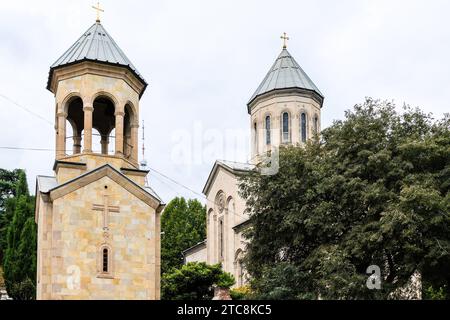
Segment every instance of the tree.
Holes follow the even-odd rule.
[[[205,263],[189,263],[178,269],[173,269],[169,272],[163,275],[162,284],[162,298],[165,300],[211,300],[214,295],[214,286],[225,288],[230,288],[235,282],[234,277],[230,274],[223,271],[220,264],[210,266]]]
[[[9,295],[13,298],[19,300],[25,300],[34,299],[35,295],[36,259],[36,227],[34,219],[34,198],[29,195],[25,172],[20,171],[15,193],[15,197],[9,199],[6,205],[7,214],[12,217],[7,229],[7,242],[3,264],[5,282]]]
[[[176,198],[168,204],[163,213],[161,219],[161,227],[163,232],[161,244],[161,253],[162,265],[161,269],[163,274],[167,272],[172,268],[180,267],[183,263],[183,257],[182,252],[204,240],[206,236],[206,208],[197,200],[191,200],[187,201],[183,198]]]
[[[367,99],[364,104],[355,106],[353,111],[347,111],[345,121],[337,121],[322,133],[322,139],[308,144],[305,148],[287,147],[280,150],[280,172],[274,176],[263,176],[255,172],[244,177],[240,185],[241,193],[251,211],[251,228],[247,233],[249,244],[246,265],[253,278],[252,287],[262,298],[324,299],[392,299],[392,293],[405,285],[416,271],[421,273],[425,288],[431,287],[435,292],[443,288],[449,299],[450,239],[450,119],[448,115],[440,121],[433,122],[432,118],[419,110],[405,107],[402,114],[397,113],[394,104]],[[366,269],[372,265],[378,265],[382,272],[382,290],[368,290]]]
[[[16,185],[18,181],[19,175],[20,170],[15,170],[11,171],[0,169],[0,263],[2,263],[5,247],[6,249],[6,237],[7,229],[8,225],[12,218],[12,216],[8,216],[6,212],[11,212],[11,210],[7,211],[6,206],[9,199],[15,196],[16,189]]]

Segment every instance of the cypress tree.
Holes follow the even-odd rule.
[[[6,241],[6,249],[3,263],[5,283],[8,293],[13,299],[22,300],[27,300],[35,298],[36,251],[36,228],[34,220],[34,198],[29,195],[25,172],[21,171],[19,177],[16,187],[14,198],[9,199],[6,206],[6,214],[12,218],[7,228]]]

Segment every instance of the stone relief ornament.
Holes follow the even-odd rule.
[[[224,212],[225,208],[225,196],[223,192],[219,193],[216,199],[216,204],[218,212],[221,214]]]

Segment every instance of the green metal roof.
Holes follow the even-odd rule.
[[[249,106],[257,97],[276,90],[296,88],[311,91],[316,93],[323,99],[323,95],[317,87],[305,72],[290,54],[287,49],[283,49],[268,73],[256,91],[251,98],[248,104]]]
[[[101,23],[96,22],[51,66],[48,84],[49,86],[53,74],[53,70],[62,67],[79,62],[90,61],[125,67],[131,71],[144,85],[148,85],[145,80],[124,53],[105,29]]]

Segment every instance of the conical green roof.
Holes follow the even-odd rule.
[[[314,92],[322,98],[324,97],[317,87],[305,72],[285,48],[284,48],[260,85],[251,98],[248,104],[249,105],[257,98],[265,94],[276,90],[289,89],[296,89],[294,88],[302,89]]]
[[[100,22],[96,22],[51,66],[48,85],[50,84],[53,73],[53,70],[69,65],[85,61],[90,61],[125,67],[128,69],[145,85],[147,84],[145,80],[114,40],[108,33]]]

